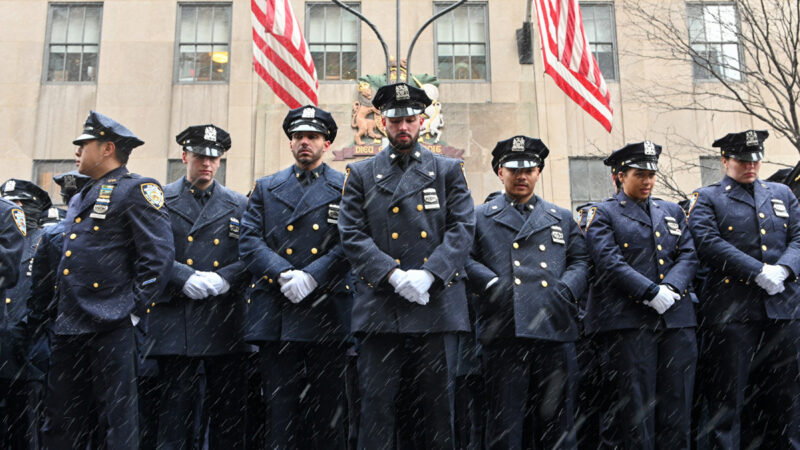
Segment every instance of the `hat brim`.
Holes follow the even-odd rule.
[[[404,117],[418,115],[423,112],[424,108],[418,107],[398,107],[394,108],[389,108],[382,111],[382,115],[387,118]]]
[[[323,125],[315,123],[309,122],[301,122],[297,124],[290,127],[287,132],[290,138],[293,133],[306,131],[307,132],[316,132],[321,134],[324,136],[328,136],[328,130]]]
[[[723,156],[728,156],[737,160],[747,162],[755,162],[763,160],[764,156],[764,152],[747,152],[743,153],[731,153]]]
[[[184,150],[192,153],[204,156],[213,157],[221,157],[225,151],[219,148],[214,147],[202,146],[183,146]]]
[[[500,163],[500,167],[503,167],[511,169],[519,169],[539,167],[540,163],[539,161],[532,159],[515,159],[513,160],[504,161]]]
[[[7,195],[4,195],[3,198],[7,200],[12,201],[18,200],[21,201],[28,201],[33,200],[33,196],[32,196],[28,194],[11,194]]]
[[[98,137],[94,135],[86,133],[83,133],[72,141],[73,145],[80,145],[80,143],[91,140],[95,140],[99,138]]]
[[[657,171],[658,167],[656,162],[648,161],[638,161],[629,163],[620,169],[631,168],[641,169],[644,170]]]

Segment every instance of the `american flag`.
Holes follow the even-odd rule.
[[[318,105],[318,81],[313,60],[307,44],[288,0],[251,0],[253,35],[253,57],[255,70],[279,98],[291,108],[295,108],[309,104]]]
[[[580,106],[599,122],[610,132],[612,125],[613,110],[608,89],[596,61],[591,52],[585,34],[578,0],[534,0],[536,5],[545,71],[555,80],[556,84]]]

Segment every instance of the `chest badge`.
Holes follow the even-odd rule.
[[[327,217],[327,222],[331,224],[338,224],[338,220],[340,209],[340,204],[329,204],[328,208]]]
[[[553,243],[565,245],[564,234],[562,228],[559,226],[551,226],[551,239]]]
[[[665,216],[665,222],[667,227],[667,231],[671,234],[677,236],[681,236],[681,231],[678,223],[676,219],[670,216]]]
[[[778,199],[771,199],[772,204],[774,213],[777,217],[788,218],[789,216],[785,205],[782,200]]]
[[[436,210],[440,209],[438,195],[435,188],[427,188],[423,190],[423,205],[425,210]]]

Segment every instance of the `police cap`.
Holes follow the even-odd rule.
[[[70,197],[81,190],[91,179],[89,176],[81,174],[78,171],[74,170],[53,176],[53,181],[61,187],[60,194],[66,198]]]
[[[92,140],[109,141],[114,142],[117,147],[124,151],[129,152],[135,148],[145,143],[137,137],[128,129],[114,120],[100,113],[91,110],[85,122],[82,134],[72,141],[74,145],[79,145],[85,141]]]
[[[289,139],[292,138],[293,133],[304,131],[316,132],[325,136],[328,141],[333,142],[337,134],[338,128],[331,114],[324,110],[312,105],[308,105],[290,110],[287,114],[283,122],[283,129]]]
[[[658,169],[657,165],[659,157],[662,151],[662,146],[649,141],[628,144],[622,148],[615,151],[603,161],[605,165],[612,167],[612,173],[625,170],[629,168],[635,168],[654,171]]]
[[[736,133],[730,133],[725,136],[714,141],[711,146],[721,148],[721,156],[726,157],[730,157],[742,161],[750,162],[759,161],[764,158],[764,152],[763,143],[769,135],[769,132],[765,130],[747,130],[747,131]]]
[[[492,152],[492,167],[495,173],[498,173],[499,167],[504,167],[512,169],[530,168],[537,167],[543,168],[545,158],[549,155],[549,150],[540,139],[520,135],[498,142]]]
[[[372,101],[373,106],[379,109],[386,118],[411,116],[421,114],[424,110],[432,101],[423,89],[418,88],[411,86],[406,83],[388,84],[379,88]]]
[[[184,150],[200,155],[212,157],[216,158],[222,156],[231,146],[231,139],[229,133],[223,129],[212,124],[200,125],[190,126],[176,136],[176,142],[183,147]]]
[[[2,197],[12,201],[16,200],[25,203],[29,203],[39,210],[45,210],[51,206],[51,200],[47,192],[32,182],[27,180],[16,179],[12,178],[4,182],[0,190]]]

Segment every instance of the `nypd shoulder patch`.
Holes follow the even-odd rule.
[[[27,236],[26,221],[25,213],[20,209],[13,208],[11,212],[13,220],[14,220],[15,224],[22,235]]]
[[[693,192],[689,197],[689,202],[686,215],[688,219],[693,209],[696,205],[699,196],[699,192]]]
[[[587,214],[587,216],[585,228],[588,229],[596,215],[597,207],[592,207]]]
[[[140,185],[141,191],[146,201],[158,210],[164,205],[164,194],[161,188],[158,184],[152,183],[144,183]]]

